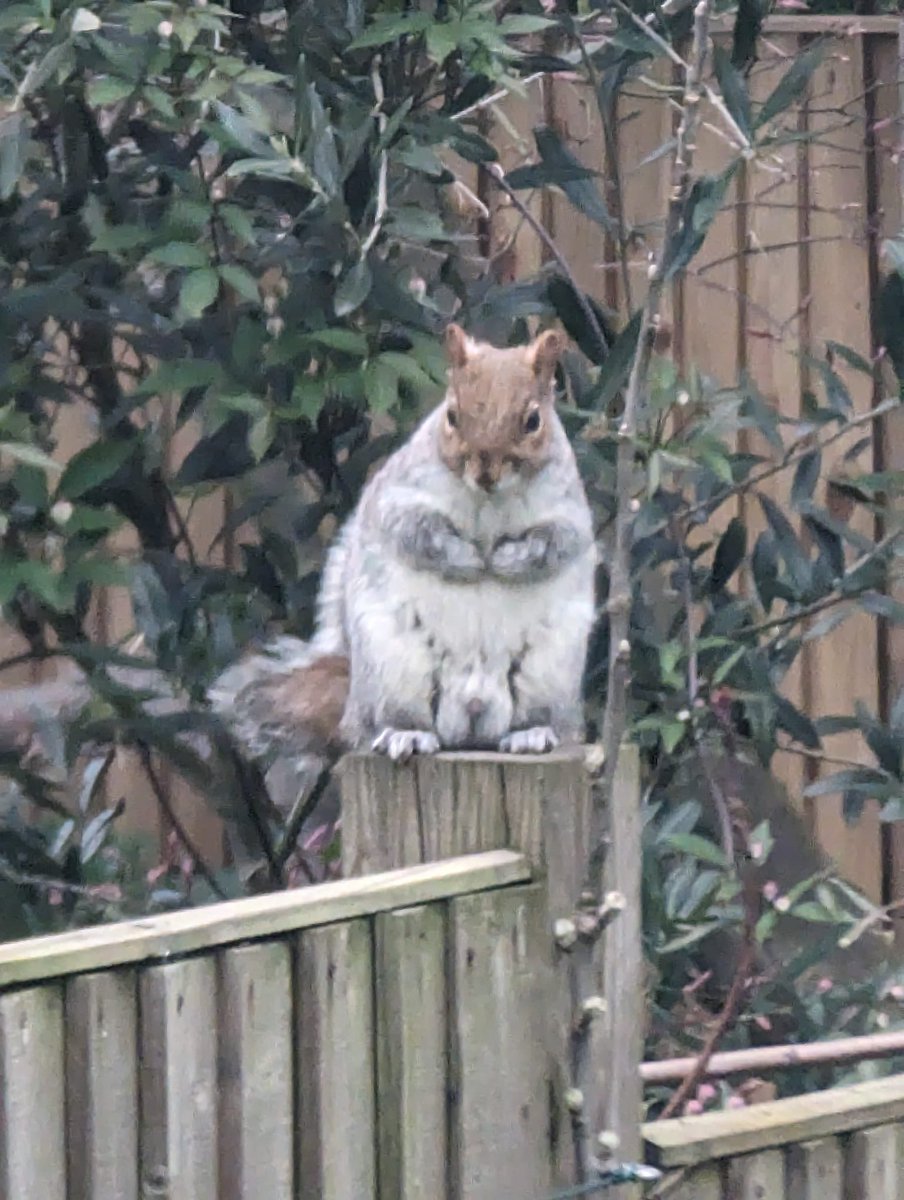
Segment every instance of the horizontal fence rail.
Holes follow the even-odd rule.
[[[0,948],[0,1195],[6,1200],[121,1200],[163,1196],[170,1200],[493,1200],[503,1191],[519,1200],[545,1200],[554,1186],[549,1101],[554,1054],[548,1021],[550,948],[543,883],[529,883],[530,867],[521,855],[500,851],[340,883]]]
[[[904,1193],[904,1074],[874,1081],[751,1106],[745,1109],[649,1123],[643,1129],[647,1160],[667,1173],[660,1192],[672,1200],[868,1200],[900,1200]]]

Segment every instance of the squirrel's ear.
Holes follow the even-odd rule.
[[[547,330],[536,338],[527,348],[527,358],[536,375],[545,381],[551,380],[557,364],[565,348],[565,341],[562,335],[554,330]]]
[[[462,368],[472,356],[475,348],[473,341],[457,323],[451,323],[447,328],[445,334],[445,344],[447,356],[452,368]]]

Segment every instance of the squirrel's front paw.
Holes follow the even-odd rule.
[[[372,750],[376,753],[386,754],[393,762],[405,763],[415,754],[434,754],[440,749],[439,739],[431,732],[415,730],[398,730],[390,727],[383,730],[372,744]]]
[[[559,740],[553,729],[545,725],[522,730],[512,731],[500,740],[499,746],[500,752],[515,754],[542,754],[553,750],[558,746]]]

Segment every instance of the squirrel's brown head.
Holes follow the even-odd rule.
[[[471,486],[491,492],[541,468],[551,455],[553,434],[553,376],[564,345],[561,335],[549,330],[526,346],[502,349],[473,340],[457,324],[451,324],[446,331],[446,349],[450,364],[449,385],[444,403],[440,434],[440,454],[447,467]]]

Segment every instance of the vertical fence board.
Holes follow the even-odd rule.
[[[784,1159],[781,1150],[769,1150],[740,1156],[729,1161],[726,1168],[725,1200],[782,1200],[785,1193]]]
[[[844,1200],[899,1200],[904,1190],[904,1128],[900,1125],[886,1125],[854,1132],[846,1148],[844,1168]]]
[[[685,1176],[678,1181],[674,1189],[667,1192],[669,1200],[723,1200],[722,1179],[719,1165],[714,1163],[697,1168],[690,1168]]]
[[[70,1196],[102,1200],[134,1200],[138,1195],[138,1021],[136,976],[131,970],[96,972],[74,977],[67,981],[65,994],[67,1128],[68,1167]]]
[[[446,1117],[446,1056],[445,917],[440,905],[397,911],[379,916],[375,923],[376,1018],[379,1176],[381,1196],[401,1200],[445,1200],[448,1155]]]
[[[810,325],[815,342],[810,351],[822,358],[825,340],[836,339],[869,359],[871,348],[869,266],[867,236],[863,38],[831,40],[824,60],[813,77],[808,108],[808,129],[818,137],[809,145],[811,210],[807,213],[809,239]],[[862,612],[808,646],[810,686],[808,714],[811,718],[851,710],[859,699],[874,713],[878,708],[877,621],[873,615]],[[856,823],[845,823],[840,796],[824,796],[814,803],[815,831],[820,842],[850,880],[860,886],[876,903],[881,902],[882,859],[878,804],[868,800]],[[871,444],[852,461],[844,462],[845,455],[869,430],[859,429],[823,453],[823,481],[834,473],[849,474],[873,470]],[[849,388],[855,414],[868,413],[873,403],[873,380],[838,361],[833,366]],[[826,738],[826,750],[840,758],[873,760],[856,730]],[[868,514],[855,514],[851,525],[870,537],[874,523]],[[835,499],[824,482],[815,497],[832,511]],[[842,502],[835,515],[842,520],[850,518]],[[838,306],[838,296],[845,296],[844,308]],[[836,767],[826,767],[822,773],[831,774]],[[850,562],[858,555],[849,550]]]
[[[345,876],[362,875],[421,862],[422,855],[416,766],[399,767],[382,756],[357,754],[343,758],[340,770],[342,796],[350,798],[343,804],[342,827],[343,872]]]
[[[875,90],[876,146],[876,166],[879,233],[883,237],[895,237],[900,233],[902,224],[902,191],[904,184],[899,148],[904,137],[904,90],[898,87],[898,47],[896,38],[883,36],[870,38],[869,47],[872,56],[873,74],[879,85]],[[878,652],[885,655],[884,665],[880,659],[880,682],[886,689],[884,700],[887,712],[904,686],[904,626],[887,622]],[[904,464],[904,412],[898,411],[883,419],[878,442],[881,452],[879,468],[900,470]],[[896,822],[886,827],[889,849],[887,902],[904,898],[904,822]],[[881,396],[894,395],[897,385],[893,372],[887,364],[882,374]],[[892,588],[892,593],[900,602],[904,602],[904,583],[898,581]],[[904,936],[904,920],[897,920],[898,936]],[[880,265],[884,273],[888,265],[884,259]]]
[[[291,1200],[293,1193],[293,1128],[292,977],[289,947],[283,942],[273,942],[226,949],[219,959],[218,1001],[219,1065],[219,1148],[221,1200]]]
[[[215,966],[212,958],[195,958],[143,970],[139,988],[141,1065],[140,1070],[140,1099],[141,1117],[140,1150],[142,1186],[148,1195],[165,1194],[168,1200],[218,1200],[217,1141],[216,992]]]
[[[0,995],[0,1196],[13,1200],[66,1200],[63,1029],[62,991],[58,986],[44,986]]]
[[[607,889],[622,893],[627,906],[605,931],[603,948],[604,990],[607,1006],[603,1021],[604,1058],[606,1081],[602,1127],[615,1132],[619,1139],[619,1155],[633,1162],[640,1158],[643,1090],[639,1074],[645,1036],[644,987],[644,959],[642,951],[641,853],[642,817],[640,802],[640,765],[638,747],[625,743],[621,749],[608,818],[610,843],[606,856],[605,879]]]
[[[800,355],[806,330],[801,316],[805,299],[801,271],[802,253],[799,243],[803,232],[800,210],[801,162],[796,143],[772,150],[766,161],[747,164],[742,186],[745,194],[743,238],[739,285],[745,296],[743,338],[743,363],[762,398],[781,417],[798,418],[803,382]],[[771,35],[750,75],[751,100],[762,103],[796,59],[801,43],[795,34]],[[778,753],[773,761],[775,772],[788,789],[790,802],[801,809],[806,778],[803,760],[795,755]],[[783,679],[782,693],[797,707],[806,707],[805,661],[801,655]],[[743,498],[740,513],[747,526],[750,547],[767,525],[756,497],[749,495]],[[759,490],[786,511],[789,479],[784,471],[761,484]],[[773,460],[777,452],[758,434],[743,431],[740,440],[741,449]],[[794,131],[798,118],[794,109],[782,117],[782,124]],[[754,587],[748,572],[746,586]]]
[[[547,984],[544,977],[545,906],[541,889],[534,884],[517,888],[459,897],[450,903],[450,969],[452,995],[450,1017],[451,1093],[450,1200],[497,1200],[498,1196],[543,1197],[551,1185],[547,1070],[541,1048],[548,1037],[546,1019]]]
[[[787,1200],[843,1200],[842,1189],[842,1161],[841,1148],[838,1138],[831,1137],[822,1140],[800,1143],[789,1147],[786,1156]]]
[[[310,930],[299,939],[296,980],[297,1014],[297,1064],[298,1194],[302,1200],[366,1200],[376,1197],[374,1062],[371,929],[367,921],[361,920]]]
[[[451,775],[447,765],[427,758],[417,764],[417,784],[424,857],[427,862],[442,856],[443,847],[448,846],[447,854],[461,854],[508,845],[504,805],[504,792],[499,760],[460,759]]]

